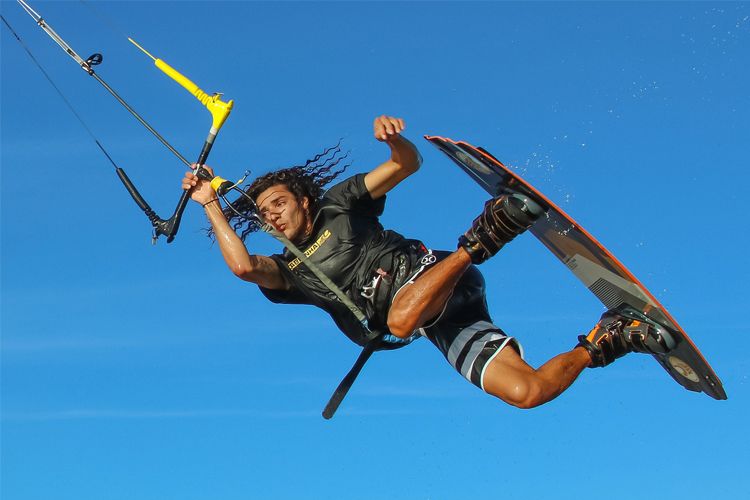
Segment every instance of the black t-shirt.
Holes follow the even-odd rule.
[[[316,215],[311,236],[297,245],[305,254],[309,260],[313,262],[363,310],[365,300],[360,293],[363,287],[371,282],[378,268],[390,273],[394,254],[409,251],[414,242],[391,230],[385,230],[378,219],[385,207],[385,196],[373,200],[364,183],[365,174],[358,174],[331,187],[324,195]],[[272,290],[260,287],[261,291],[271,302],[293,304],[310,304],[322,308],[331,315],[339,328],[354,342],[361,345],[365,342],[366,333],[351,311],[292,253],[285,249],[284,253],[271,255],[290,285],[290,290]]]

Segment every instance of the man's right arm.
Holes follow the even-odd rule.
[[[258,255],[251,255],[247,250],[243,242],[231,228],[222,211],[218,199],[214,202],[208,203],[204,208],[213,228],[214,234],[220,248],[223,257],[230,270],[239,278],[256,284],[262,287],[274,290],[287,289],[288,285],[275,261],[269,257]]]
[[[211,224],[223,257],[230,270],[239,278],[256,284],[262,287],[273,290],[287,290],[289,286],[275,261],[269,257],[250,254],[242,241],[228,223],[222,211],[219,200],[208,182],[200,180],[189,171],[183,180],[183,189],[192,189],[191,198],[202,205]]]

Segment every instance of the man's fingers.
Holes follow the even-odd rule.
[[[387,132],[383,117],[379,117],[375,119],[374,125],[375,133],[377,138],[384,140],[387,138]]]
[[[380,116],[380,121],[386,133],[392,133],[390,121],[389,121],[387,116]]]
[[[186,172],[184,177],[182,181],[182,187],[185,191],[191,189],[196,186],[198,182],[198,178],[191,172]]]
[[[200,165],[196,163],[192,163],[194,164],[191,164],[191,168],[196,169],[200,166],[201,167],[205,170],[211,175],[213,176],[214,174],[213,170],[210,166],[206,165]]]
[[[389,116],[385,116],[384,119],[386,125],[386,129],[389,134],[396,134],[400,132],[400,126],[397,119]]]
[[[383,115],[376,118],[374,122],[374,129],[376,137],[381,140],[388,140],[390,136],[399,134],[405,129],[405,124],[404,119]]]

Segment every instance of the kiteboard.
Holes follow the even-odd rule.
[[[631,273],[601,244],[568,215],[539,191],[506,167],[487,151],[469,144],[435,136],[424,137],[449,157],[492,196],[504,194],[517,194],[529,197],[543,208],[545,214],[535,221],[529,230],[540,241],[609,309],[627,304],[663,327],[674,338],[667,353],[652,355],[675,381],[690,391],[704,392],[713,398],[721,400],[728,398],[719,379],[692,341],[667,311],[635,276]]]

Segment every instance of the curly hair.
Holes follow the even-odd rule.
[[[326,186],[347,169],[352,164],[343,162],[348,158],[349,153],[341,153],[340,140],[335,146],[329,147],[312,158],[307,160],[304,164],[281,169],[270,172],[257,178],[245,189],[245,193],[257,202],[257,196],[267,189],[275,185],[285,185],[300,203],[305,196],[309,199],[310,213],[313,218],[316,214]],[[223,212],[230,225],[243,241],[250,234],[260,229],[260,225],[257,221],[239,216],[231,207],[224,207]],[[246,197],[242,196],[232,204],[235,210],[243,214],[249,214],[256,208]],[[213,237],[213,231],[209,229],[209,237]]]

